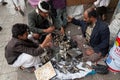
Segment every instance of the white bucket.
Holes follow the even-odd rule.
[[[120,32],[119,32],[114,44],[114,46],[112,47],[106,60],[106,62],[110,69],[111,69],[116,72],[120,72]]]

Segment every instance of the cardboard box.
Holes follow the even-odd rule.
[[[73,6],[75,5],[86,4],[92,3],[97,0],[66,0],[67,7],[68,6]]]
[[[38,80],[49,80],[56,75],[56,73],[50,61],[48,62],[39,68],[35,70],[35,75],[37,79]]]

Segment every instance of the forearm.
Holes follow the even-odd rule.
[[[37,56],[43,53],[44,52],[43,48],[39,46],[38,48],[30,48],[23,46],[18,46],[15,48],[17,52],[25,53],[29,54],[33,56]]]
[[[54,26],[50,26],[49,28],[43,30],[43,32],[48,33],[50,33],[54,31],[55,29],[55,27]]]
[[[29,26],[30,31],[34,33],[43,33],[43,30],[45,29],[41,29],[31,26],[32,27]]]
[[[74,17],[71,22],[76,25],[81,26],[83,26],[81,25],[85,22],[84,21],[75,19]]]

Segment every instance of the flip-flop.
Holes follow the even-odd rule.
[[[21,66],[18,68],[24,72],[34,73],[33,72],[35,71],[35,67],[34,66],[32,67],[25,68]]]

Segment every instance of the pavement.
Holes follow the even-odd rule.
[[[11,29],[13,24],[18,23],[26,23],[27,25],[27,17],[28,11],[29,13],[32,9],[28,4],[26,9],[25,10],[25,14],[27,14],[23,17],[24,16],[20,15],[20,13],[15,11],[14,8],[13,4],[12,4],[11,0],[5,0],[9,3],[5,6],[0,5],[0,27],[1,25],[3,29],[4,30],[0,31],[0,80],[36,80],[34,73],[30,73],[24,72],[18,69],[19,68],[14,68],[8,65],[5,58],[4,54],[4,50],[7,43],[11,38]],[[109,74],[105,75],[103,75],[97,74],[82,78],[83,79],[75,79],[78,80],[120,80],[120,73],[115,73],[109,72]],[[77,27],[72,27],[75,25],[70,25],[70,27],[66,29],[68,30],[72,30],[71,33],[80,32],[78,31],[74,31],[77,30]]]

